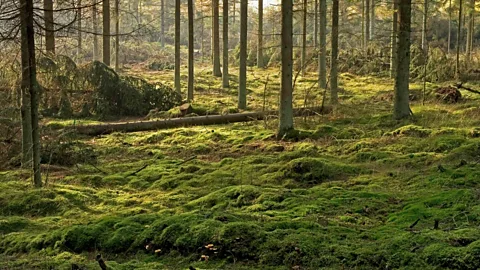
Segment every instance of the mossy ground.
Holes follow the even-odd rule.
[[[299,131],[297,140],[275,141],[276,119],[219,126],[179,128],[152,132],[119,133],[93,138],[77,138],[93,148],[97,155],[97,165],[81,164],[71,167],[52,167],[48,169],[48,185],[39,191],[31,188],[28,173],[20,170],[0,172],[0,269],[70,269],[71,262],[96,270],[95,254],[102,253],[111,269],[184,269],[191,265],[201,269],[291,269],[294,265],[306,269],[476,269],[480,267],[480,176],[478,164],[480,157],[479,102],[472,97],[458,104],[444,104],[428,99],[426,105],[417,100],[412,103],[413,119],[396,121],[391,117],[392,103],[378,96],[393,88],[389,79],[359,77],[343,74],[341,104],[329,115],[295,119]],[[218,112],[235,106],[235,75],[230,90],[221,90],[219,80],[199,69],[197,79],[195,104]],[[277,70],[253,70],[249,74],[249,110],[263,109],[263,82],[270,73],[265,103],[268,109],[276,109],[279,84]],[[305,94],[310,106],[322,104],[319,90],[304,94],[316,80],[313,72],[306,78],[298,77],[295,99],[296,106],[304,106]],[[145,77],[150,80],[169,81],[172,72],[145,72]],[[156,255],[145,252],[146,242],[151,242],[160,251]],[[216,254],[201,248],[209,244],[218,249]],[[211,256],[208,262],[198,261],[203,253]],[[50,125],[70,125],[65,121],[55,121]],[[411,88],[419,90],[421,86],[413,84]],[[148,164],[143,171],[132,173]],[[436,219],[440,228],[433,229]]]

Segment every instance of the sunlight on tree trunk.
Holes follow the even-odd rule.
[[[305,76],[306,62],[306,45],[307,25],[307,16],[308,6],[308,2],[307,0],[303,0],[303,22],[302,41],[302,45],[301,62],[301,66],[302,76]]]
[[[98,27],[97,10],[97,6],[98,5],[94,4],[92,6],[92,13],[93,33],[94,31],[93,38],[93,61],[99,61],[100,59],[99,55],[98,36]]]
[[[448,14],[449,18],[448,23],[448,33],[447,42],[448,44],[447,51],[449,55],[451,51],[451,34],[452,16],[452,0],[449,0],[449,5]]]
[[[120,3],[120,0],[114,0],[115,2],[115,49],[115,71],[119,72],[118,71],[120,70],[120,66],[119,59],[120,59],[119,55],[120,49],[119,50],[120,44],[120,11],[119,7]]]
[[[292,79],[293,65],[292,61],[293,49],[293,44],[292,40],[293,32],[293,8],[292,1],[282,1],[281,9],[282,9],[282,43],[281,50],[282,60],[281,88],[279,110],[279,119],[278,138],[281,138],[293,129],[293,113],[292,96],[293,92]]]
[[[181,93],[180,74],[180,42],[180,11],[181,7],[180,0],[175,0],[175,71],[174,78],[175,90],[179,93]]]
[[[161,38],[161,47],[164,48],[165,48],[165,0],[160,0],[161,9],[160,13],[161,11],[160,17],[161,15],[161,34],[160,32]]]
[[[103,61],[105,65],[110,66],[110,0],[103,0]]]
[[[460,50],[461,36],[462,22],[461,24],[462,18],[463,0],[459,0],[459,6],[458,25],[457,32],[456,51],[456,63],[455,67],[456,77],[458,80],[460,73]]]
[[[240,15],[240,44],[239,79],[238,102],[238,109],[246,109],[247,102],[246,101],[246,74],[247,52],[247,37],[248,15],[248,0],[241,0]]]
[[[257,66],[258,68],[262,68],[264,67],[263,56],[263,0],[258,0],[258,32],[257,39],[258,37],[257,44]]]
[[[229,26],[228,28],[229,22],[229,5],[228,0],[223,0],[223,55],[223,62],[222,83],[222,87],[225,88],[229,88],[229,33]]]
[[[193,100],[194,96],[194,21],[193,0],[188,0],[188,35],[188,92],[187,99],[189,102]]]
[[[372,0],[365,0],[365,40],[364,42],[366,47],[368,47],[369,42],[370,38],[370,1],[374,1]]]
[[[332,105],[338,104],[338,74],[337,70],[338,48],[338,38],[339,34],[338,30],[339,8],[339,0],[332,0],[332,22],[331,45],[331,75],[330,73],[331,81],[331,99],[330,101]]]
[[[318,47],[318,0],[315,0],[314,5],[315,5],[314,8],[314,46],[316,50]]]
[[[319,39],[320,45],[319,43],[320,48],[319,53],[319,72],[318,77],[319,75],[318,81],[320,89],[326,89],[327,85],[327,80],[326,57],[327,52],[326,49],[326,38],[327,32],[326,34],[327,16],[327,9],[326,0],[319,0],[320,8],[320,29],[319,33],[320,35]]]
[[[78,6],[77,15],[77,50],[76,55],[77,61],[80,61],[81,56],[82,52],[82,10],[81,8],[82,4],[82,0],[78,0],[78,3],[77,8]]]
[[[370,0],[371,2],[371,6],[370,27],[370,40],[374,40],[375,24],[375,13],[376,5],[375,0]]]
[[[430,0],[424,0],[423,14],[422,33],[422,40],[421,47],[424,53],[426,54],[427,52],[427,32],[428,14],[428,1]]]
[[[466,57],[467,62],[469,62],[472,50],[473,41],[474,37],[474,22],[475,4],[475,0],[470,0],[468,9],[469,11],[468,16],[467,33],[466,48],[466,52],[467,56]]]
[[[410,66],[411,22],[411,0],[399,0],[399,21],[397,55],[397,70],[395,78],[394,114],[394,119],[401,119],[409,117],[412,114],[409,106],[409,78]]]

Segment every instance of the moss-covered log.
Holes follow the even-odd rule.
[[[200,116],[168,119],[151,121],[129,122],[110,123],[106,124],[88,125],[79,125],[74,127],[78,133],[93,136],[112,133],[115,132],[133,132],[154,130],[172,128],[184,126],[212,125],[217,124],[224,124],[240,122],[245,122],[259,120],[263,120],[269,117],[278,115],[278,111],[269,111],[265,112],[257,112],[239,113],[223,115],[216,115]],[[326,108],[314,107],[316,108],[300,108],[294,110],[294,116],[306,116],[327,113],[332,109]]]

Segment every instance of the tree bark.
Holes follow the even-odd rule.
[[[204,40],[205,40],[204,34],[205,22],[205,15],[204,11],[203,0],[202,0],[200,6],[201,4],[201,35],[200,33],[201,37],[201,61],[203,64],[205,57],[205,53],[206,47],[205,49],[205,44]]]
[[[314,46],[316,50],[318,47],[318,0],[315,0],[314,6],[315,4],[314,11]]]
[[[223,54],[223,63],[222,82],[222,86],[225,88],[229,88],[229,35],[229,13],[229,5],[228,0],[223,0]]]
[[[241,0],[240,15],[240,45],[239,78],[238,105],[238,109],[246,109],[247,105],[246,96],[246,74],[247,52],[247,39],[248,13],[248,0]]]
[[[55,54],[55,40],[54,23],[53,4],[53,0],[44,0],[44,10],[45,32],[46,52],[50,54]]]
[[[105,65],[110,66],[110,0],[103,0],[103,61]]]
[[[452,0],[449,0],[449,8],[448,13],[449,17],[448,28],[448,45],[447,50],[448,54],[450,54],[451,48],[451,33],[452,15]]]
[[[338,48],[338,30],[339,4],[339,0],[332,0],[332,28],[331,47],[332,45],[331,52],[331,92],[331,104],[338,104],[338,77],[337,70]]]
[[[459,8],[457,35],[456,48],[456,65],[455,67],[457,79],[459,77],[460,71],[460,50],[461,34],[462,26],[461,28],[462,22],[462,14],[463,4],[463,0],[459,0],[460,7]]]
[[[160,0],[161,9],[160,13],[161,19],[161,47],[164,48],[165,48],[165,0]]]
[[[181,5],[180,0],[175,0],[175,69],[174,80],[175,88],[178,93],[181,93],[180,74],[180,11]]]
[[[282,44],[281,48],[282,60],[281,89],[279,111],[280,117],[277,137],[282,137],[289,132],[294,129],[293,116],[293,87],[292,83],[293,71],[293,44],[292,40],[293,34],[293,1],[282,1]]]
[[[366,1],[365,4],[365,40],[364,42],[366,47],[368,47],[368,45],[370,38],[370,0],[364,0]]]
[[[188,0],[188,26],[189,30],[188,43],[189,44],[188,49],[188,90],[187,99],[189,102],[193,100],[194,96],[194,17],[193,4],[193,0]]]
[[[215,125],[262,120],[278,115],[279,111],[267,111],[263,112],[257,112],[239,113],[223,115],[216,115],[200,116],[150,121],[114,123],[91,125],[77,125],[71,128],[80,134],[95,136],[113,133],[114,132],[134,132],[154,130],[165,129],[188,126]],[[331,112],[331,108],[327,107],[315,107],[311,108],[300,108],[293,110],[292,115],[297,117],[304,116],[314,116],[319,114],[323,114]],[[293,119],[292,121],[292,128],[293,126]]]
[[[301,62],[301,66],[302,76],[305,76],[306,62],[306,39],[307,21],[308,1],[309,0],[303,0],[303,22],[302,41],[302,45]]]
[[[93,32],[94,32],[93,37],[93,61],[99,61],[99,55],[98,36],[98,28],[97,9],[97,5],[95,4],[93,5],[92,6],[92,14]]]
[[[77,61],[80,61],[81,56],[82,52],[82,10],[81,8],[82,4],[82,0],[78,0],[77,19],[77,51],[76,53],[77,57]]]
[[[475,0],[470,0],[469,7],[468,21],[467,28],[467,36],[466,45],[467,63],[470,59],[470,58],[472,50],[473,39],[474,33],[474,16]]]
[[[370,27],[370,40],[374,40],[375,24],[375,11],[376,5],[375,0],[370,0],[371,2],[371,6]]]
[[[322,89],[326,89],[327,85],[327,80],[326,57],[326,36],[327,14],[327,9],[326,0],[319,0],[320,8],[320,27],[319,32],[320,36],[319,40],[320,44],[319,43],[320,48],[319,53],[320,51],[319,60],[319,87]]]
[[[424,53],[426,54],[427,52],[427,32],[428,14],[428,1],[430,0],[424,0],[423,14],[422,33],[422,40],[421,47]]]
[[[120,49],[119,51],[120,41],[120,15],[120,11],[119,7],[120,3],[120,0],[114,0],[115,2],[115,34],[116,32],[115,41],[115,71],[117,71],[117,73],[120,69],[120,64],[119,59],[120,59],[119,55]]]
[[[393,11],[392,18],[392,29],[391,44],[391,48],[390,69],[390,76],[391,78],[395,78],[397,63],[397,45],[398,39],[397,41],[398,33],[397,34],[398,26],[398,0],[392,0],[392,7]]]
[[[257,39],[258,37],[257,44],[257,66],[258,68],[262,68],[264,67],[263,54],[263,0],[258,0],[258,32]]]
[[[221,77],[222,75],[220,64],[220,48],[219,27],[219,0],[212,0],[213,16],[213,75],[217,77]]]
[[[397,70],[395,80],[394,115],[393,113],[395,119],[401,119],[409,117],[412,114],[409,106],[409,69],[410,65],[411,23],[411,0],[399,0],[399,27],[398,36],[397,59]]]
[[[35,44],[34,37],[35,34],[33,21],[34,13],[32,0],[20,0],[21,40],[21,47],[22,51],[21,55],[22,71],[22,81],[21,86],[23,92],[28,92],[30,96],[30,112],[25,112],[31,114],[31,132],[30,134],[32,142],[32,156],[33,160],[32,165],[34,186],[40,188],[42,184],[40,166],[40,144],[38,108],[38,103],[39,99],[38,95],[36,79]]]
[[[362,37],[361,42],[361,46],[364,50],[365,46],[365,32],[366,34],[365,27],[365,0],[362,0],[362,19],[361,26],[362,30],[361,37]]]

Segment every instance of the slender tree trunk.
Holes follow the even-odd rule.
[[[180,61],[181,57],[180,52],[180,13],[181,5],[180,0],[175,0],[175,72],[174,77],[175,88],[178,93],[181,93],[180,74]]]
[[[318,47],[318,0],[315,0],[314,6],[315,4],[314,11],[314,46],[316,50]]]
[[[82,10],[81,8],[82,4],[82,0],[78,0],[77,19],[77,54],[77,61],[79,61],[82,53]]]
[[[361,21],[362,32],[361,37],[362,35],[361,46],[363,48],[365,48],[366,44],[365,43],[365,32],[366,34],[365,27],[365,0],[362,0],[362,23]]]
[[[110,0],[103,0],[103,61],[105,65],[110,66]]]
[[[469,11],[468,15],[467,34],[466,47],[467,61],[469,61],[472,50],[473,37],[474,27],[474,14],[475,0],[470,0],[469,7],[468,6]]]
[[[449,0],[449,7],[448,14],[449,18],[448,25],[448,45],[447,50],[448,54],[450,54],[451,48],[451,33],[452,15],[452,0]]]
[[[258,68],[262,68],[264,67],[263,54],[263,0],[258,0],[258,27],[258,32],[257,39],[258,37],[257,44],[257,66]]]
[[[327,80],[326,57],[326,40],[327,32],[326,34],[327,16],[327,9],[326,0],[319,0],[320,8],[320,29],[319,33],[320,35],[319,39],[320,45],[319,43],[320,48],[319,53],[320,51],[319,60],[319,87],[322,89],[326,89],[327,85]]]
[[[302,76],[305,76],[306,62],[306,39],[307,21],[308,1],[309,0],[303,0],[303,23],[302,42],[302,47],[301,62]]]
[[[247,52],[247,41],[248,11],[248,0],[241,0],[240,15],[240,45],[239,78],[238,105],[238,109],[246,109],[247,102],[246,101],[246,74]]]
[[[120,49],[119,51],[120,42],[119,38],[120,38],[120,12],[119,6],[120,4],[120,0],[114,0],[115,2],[115,34],[116,32],[115,41],[115,71],[117,71],[117,73],[120,69],[120,64],[119,59],[120,59],[119,55]]]
[[[428,13],[428,1],[430,0],[424,0],[423,15],[422,34],[422,40],[421,47],[424,53],[427,53],[427,31]]]
[[[233,0],[233,19],[232,24],[235,25],[236,19],[236,0]]]
[[[401,119],[409,117],[412,114],[409,106],[409,69],[410,65],[411,23],[411,0],[399,0],[399,27],[398,36],[397,59],[397,70],[395,80],[394,115],[393,113],[395,119]]]
[[[331,102],[332,105],[338,104],[338,77],[337,70],[338,48],[338,36],[339,6],[339,0],[332,0],[332,23],[331,46]]]
[[[279,111],[280,118],[279,119],[278,138],[281,138],[294,128],[293,117],[293,90],[292,81],[293,65],[292,61],[293,49],[293,44],[292,40],[293,32],[293,1],[281,1],[282,15],[282,44],[281,48],[282,62],[281,89]]]
[[[369,46],[368,45],[370,38],[370,1],[372,0],[365,0],[365,37],[365,46]]]
[[[375,13],[376,5],[375,0],[370,0],[371,2],[371,8],[370,25],[370,40],[374,40],[375,22],[375,17],[376,17]]]
[[[392,20],[392,29],[391,44],[390,75],[391,78],[395,78],[397,63],[397,45],[398,39],[397,41],[398,33],[397,35],[398,21],[398,0],[392,0],[392,7],[393,11]]]
[[[229,5],[228,0],[223,0],[223,54],[223,68],[222,81],[222,85],[225,89],[229,87],[229,34]]]
[[[161,43],[161,47],[164,48],[165,46],[165,0],[160,0],[161,8]]]
[[[40,166],[40,144],[38,108],[38,103],[39,99],[38,95],[36,79],[35,44],[34,37],[35,34],[33,21],[34,13],[33,0],[20,0],[21,40],[21,47],[22,51],[21,55],[22,71],[22,81],[21,86],[23,92],[28,92],[30,96],[30,112],[24,112],[31,115],[31,131],[30,135],[32,143],[32,152],[33,159],[32,163],[34,186],[40,188],[42,184]]]
[[[212,0],[213,16],[213,75],[217,77],[221,77],[222,75],[220,64],[220,48],[219,27],[219,0]]]
[[[204,40],[205,40],[204,34],[205,24],[205,15],[204,10],[203,1],[201,1],[201,53],[202,57],[201,61],[202,63],[204,62],[205,54],[205,44]]]
[[[45,32],[46,52],[50,54],[55,54],[55,40],[54,23],[53,4],[53,0],[44,0],[44,10]]]
[[[95,61],[99,61],[100,57],[99,56],[98,35],[98,30],[97,9],[97,5],[95,4],[93,5],[92,6],[92,14],[93,32],[94,32],[93,39],[93,60]]]
[[[193,100],[194,96],[194,17],[193,4],[193,0],[188,0],[188,26],[189,30],[188,45],[189,43],[188,50],[188,92],[187,99],[189,102]]]
[[[456,75],[458,79],[460,72],[460,42],[461,42],[462,18],[463,0],[459,0],[460,7],[459,8],[457,36],[456,49]]]

